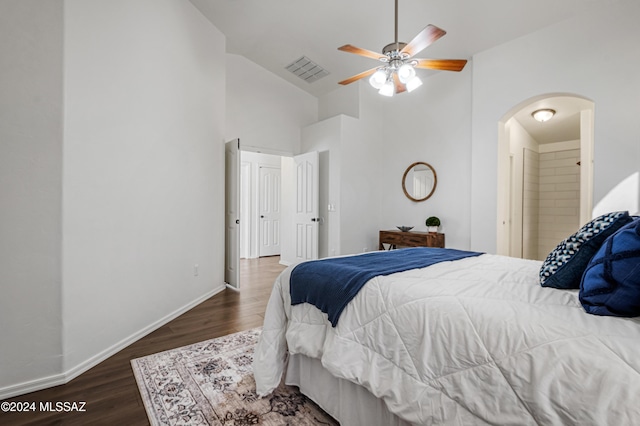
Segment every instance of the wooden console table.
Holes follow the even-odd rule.
[[[415,232],[410,231],[406,232],[395,230],[379,230],[379,249],[384,250],[384,244],[389,244],[389,249],[396,248],[397,246],[410,247],[433,247],[444,248],[445,244],[445,234],[441,233]]]

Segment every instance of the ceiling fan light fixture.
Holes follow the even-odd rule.
[[[381,68],[376,71],[369,79],[369,84],[376,89],[381,89],[387,80],[387,74],[385,70]]]
[[[422,85],[423,84],[420,78],[416,76],[413,77],[413,78],[406,83],[406,88],[408,92],[411,92]]]
[[[416,76],[416,72],[413,66],[409,63],[405,63],[399,67],[397,71],[397,74],[399,79],[403,84],[407,84],[410,81]]]
[[[531,114],[534,119],[540,122],[545,122],[549,120],[555,115],[556,111],[552,109],[540,109],[535,111]]]
[[[337,83],[341,85],[347,85],[369,76],[369,83],[384,96],[392,96],[396,93],[409,92],[420,86],[422,82],[416,75],[415,68],[454,71],[461,71],[468,60],[452,59],[422,59],[413,57],[446,34],[446,31],[431,24],[428,25],[421,31],[408,43],[398,41],[398,0],[395,0],[395,23],[394,27],[395,33],[394,42],[383,47],[382,54],[348,44],[341,46],[338,50],[349,53],[355,54],[382,62],[385,66],[369,69]]]
[[[390,97],[394,95],[395,89],[393,82],[391,80],[387,80],[382,86],[379,91],[379,95],[380,94],[384,96]]]

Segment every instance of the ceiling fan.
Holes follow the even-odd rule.
[[[398,0],[395,0],[395,41],[383,47],[382,54],[347,44],[338,48],[339,50],[378,60],[384,64],[358,74],[339,82],[342,86],[370,76],[369,81],[372,86],[377,89],[381,95],[391,96],[395,93],[410,92],[421,85],[422,81],[416,76],[415,68],[454,71],[460,72],[466,64],[467,60],[447,59],[422,59],[413,57],[418,53],[446,34],[444,30],[430,24],[426,27],[408,43],[398,42]]]

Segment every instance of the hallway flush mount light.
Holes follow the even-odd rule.
[[[555,115],[556,111],[552,109],[540,109],[535,111],[531,114],[534,119],[540,122],[545,122],[549,120]]]

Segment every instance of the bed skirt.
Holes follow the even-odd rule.
[[[412,424],[405,421],[388,411],[384,403],[363,387],[346,380],[334,377],[324,368],[319,360],[296,354],[289,357],[285,380],[286,384],[298,386],[302,393],[319,405],[323,410],[339,421],[342,426],[367,426],[371,425],[412,426]]]

